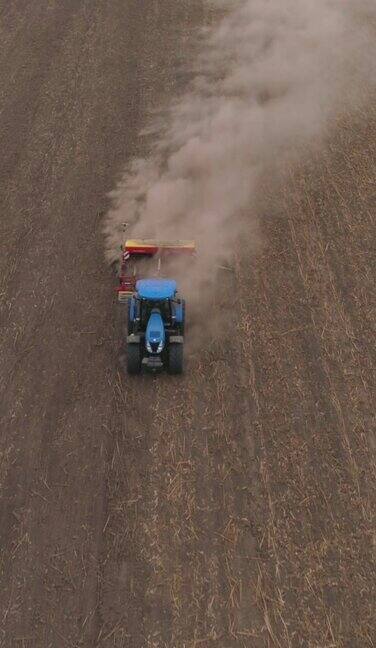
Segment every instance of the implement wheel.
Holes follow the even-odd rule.
[[[168,354],[168,372],[175,375],[183,373],[183,343],[171,343],[169,347]]]
[[[127,363],[127,372],[132,375],[139,374],[141,371],[141,349],[140,344],[134,343],[128,344],[126,349]]]

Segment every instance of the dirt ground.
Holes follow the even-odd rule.
[[[129,379],[119,371],[112,275],[104,263],[101,213],[109,206],[107,197],[128,159],[146,152],[147,142],[137,134],[153,111],[185,84],[180,62],[189,55],[190,30],[207,19],[200,0],[117,0],[13,1],[0,8],[1,283],[0,588],[0,647],[5,648],[165,648],[248,647],[369,648],[376,645],[375,490],[375,205],[376,103],[342,119],[321,152],[297,169],[286,170],[284,186],[259,209],[263,244],[257,254],[240,249],[234,272],[226,274],[214,308],[233,308],[233,318],[221,335],[190,360],[185,376],[179,380],[166,376]]]

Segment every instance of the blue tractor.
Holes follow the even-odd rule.
[[[170,374],[181,374],[183,370],[183,355],[185,308],[185,302],[177,296],[177,281],[166,279],[139,279],[135,285],[135,291],[128,300],[128,331],[126,348],[127,370],[129,374],[139,374],[144,367],[155,372],[165,367]]]

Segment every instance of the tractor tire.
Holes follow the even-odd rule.
[[[173,375],[182,374],[183,372],[183,343],[171,343],[169,347],[168,354],[168,372]]]
[[[130,309],[131,301],[132,300],[128,299],[127,304],[127,331],[128,335],[130,335],[135,332],[134,327],[134,322],[131,321],[130,316]]]
[[[133,375],[139,374],[141,371],[141,348],[140,344],[132,343],[127,345],[126,353],[127,361],[127,370],[128,374]]]
[[[182,322],[180,325],[180,333],[183,337],[185,333],[185,322],[186,306],[184,298],[182,301],[182,309],[183,315]]]

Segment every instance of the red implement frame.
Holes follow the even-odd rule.
[[[162,258],[166,256],[186,254],[194,254],[196,250],[195,242],[183,240],[173,241],[165,241],[146,239],[136,239],[134,240],[127,240],[122,248],[121,261],[119,277],[119,285],[116,289],[118,293],[118,299],[121,303],[134,293],[137,280],[141,278],[137,273],[137,259],[158,256],[158,258]]]

